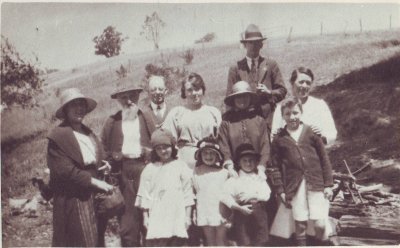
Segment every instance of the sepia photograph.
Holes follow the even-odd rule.
[[[271,247],[318,246],[400,246],[400,2],[345,2],[212,1],[204,2],[185,1],[55,2],[7,1],[1,0],[1,226],[3,247],[159,247],[242,246]]]

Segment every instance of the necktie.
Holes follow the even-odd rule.
[[[162,106],[158,105],[156,111],[156,115],[159,120],[162,120],[162,116],[163,118],[162,114],[161,107]]]
[[[253,75],[256,71],[255,59],[252,59],[251,62],[251,73],[253,73]]]

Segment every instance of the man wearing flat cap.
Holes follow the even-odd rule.
[[[262,115],[267,121],[269,128],[271,128],[272,118],[276,103],[280,102],[285,96],[287,92],[278,65],[274,60],[260,56],[260,51],[263,46],[263,41],[267,39],[262,34],[257,26],[251,23],[246,29],[242,37],[241,43],[243,44],[246,49],[246,57],[239,61],[229,69],[227,90],[226,94],[227,96],[231,94],[233,84],[240,81],[245,81],[249,83],[253,91],[258,94],[262,111]]]
[[[140,175],[145,166],[145,161],[149,154],[151,145],[150,140],[151,135],[143,114],[137,105],[142,89],[133,85],[133,80],[129,78],[123,78],[116,83],[120,85],[119,90],[111,95],[111,99],[116,99],[119,103],[122,109],[108,118],[104,126],[101,138],[108,160],[112,167],[112,171],[121,171],[120,187],[125,201],[125,208],[123,213],[119,217],[120,225],[121,245],[125,247],[135,247],[140,246],[140,230],[142,226],[142,216],[139,208],[134,207],[134,203],[139,185]],[[103,228],[105,232],[107,222]]]

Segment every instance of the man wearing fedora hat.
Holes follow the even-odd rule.
[[[247,81],[251,86],[252,90],[258,94],[262,110],[262,115],[266,120],[271,128],[272,118],[276,103],[280,102],[285,96],[287,92],[278,65],[274,60],[260,56],[260,51],[263,46],[263,41],[266,40],[257,26],[253,24],[250,24],[245,31],[240,42],[243,44],[246,49],[246,57],[239,61],[229,69],[227,90],[226,95],[230,95],[232,92],[232,86],[239,81]]]
[[[111,95],[111,99],[117,99],[122,109],[115,114],[110,116],[105,123],[102,134],[102,141],[107,158],[111,165],[113,171],[121,171],[120,186],[125,202],[125,208],[123,213],[119,216],[121,241],[121,246],[140,246],[140,232],[142,217],[140,210],[134,206],[136,195],[139,185],[140,174],[145,166],[145,161],[149,154],[150,150],[150,139],[151,135],[145,118],[142,112],[137,105],[142,88],[133,87],[133,80],[129,78],[123,78],[116,83],[121,86],[119,90]],[[105,221],[105,226],[103,222],[102,231],[105,232],[107,221]]]

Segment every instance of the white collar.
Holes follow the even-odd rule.
[[[161,110],[165,108],[166,107],[166,103],[164,101],[162,104],[158,105],[154,103],[151,101],[150,103],[151,107],[153,110],[157,110],[157,107],[160,106],[161,108]]]
[[[258,175],[254,172],[250,173],[244,172],[244,171],[240,169],[238,175],[240,176],[238,177],[247,178],[251,178],[258,177]]]
[[[251,64],[252,60],[254,60],[256,65],[258,65],[259,60],[260,56],[258,56],[255,58],[251,58],[247,56],[246,57],[247,62]]]

